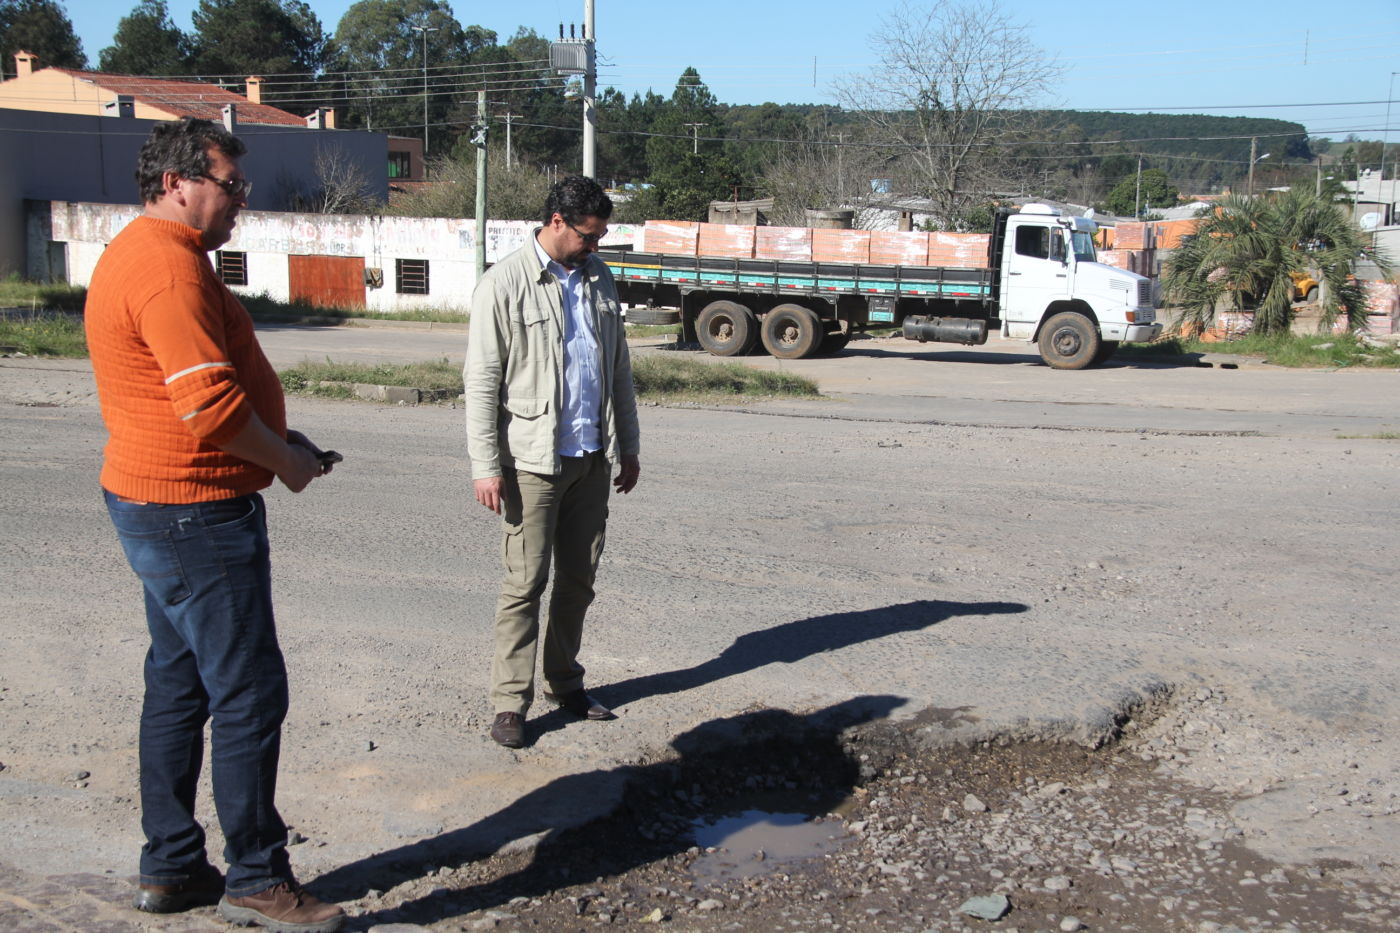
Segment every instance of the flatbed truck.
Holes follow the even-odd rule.
[[[1065,216],[1047,205],[1027,204],[1018,211],[997,213],[985,268],[786,261],[602,250],[597,254],[612,268],[629,323],[681,323],[683,339],[719,356],[744,356],[760,344],[776,358],[795,359],[841,352],[853,333],[898,326],[908,340],[982,345],[990,332],[1035,343],[1043,360],[1055,369],[1078,370],[1107,360],[1122,342],[1150,341],[1160,335],[1149,278],[1097,262],[1093,236],[1096,224],[1088,218]]]

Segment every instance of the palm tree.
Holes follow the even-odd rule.
[[[1196,234],[1184,241],[1167,262],[1162,279],[1166,300],[1182,309],[1176,328],[1208,327],[1222,298],[1237,310],[1254,309],[1254,331],[1261,334],[1286,333],[1290,327],[1294,274],[1309,274],[1322,283],[1321,327],[1329,328],[1342,313],[1353,332],[1366,324],[1365,288],[1351,276],[1357,259],[1365,257],[1389,274],[1390,265],[1347,214],[1344,208],[1326,195],[1320,197],[1308,186],[1296,186],[1286,191],[1255,198],[1228,195],[1214,207],[1202,209]]]

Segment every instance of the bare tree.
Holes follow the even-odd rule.
[[[373,186],[365,167],[339,147],[317,147],[313,164],[320,190],[312,199],[312,209],[319,213],[334,214],[358,214],[382,211],[384,204],[375,197]]]
[[[775,162],[769,165],[762,177],[762,187],[775,201],[769,216],[774,225],[807,226],[806,211],[810,209],[851,209],[855,211],[854,225],[858,228],[869,227],[878,213],[872,209],[873,190],[871,183],[885,169],[879,154],[867,147],[845,142],[852,134],[846,133],[826,143],[816,142],[786,147]]]
[[[1024,137],[1021,120],[1047,94],[1061,67],[1028,41],[1026,26],[1012,21],[994,0],[936,0],[926,3],[906,2],[887,17],[870,41],[879,61],[868,73],[847,78],[836,88],[843,105],[864,114],[878,139],[902,154],[915,189],[910,193],[930,200],[932,214],[943,229],[960,229],[966,213],[999,191],[1014,162],[1010,148]]]

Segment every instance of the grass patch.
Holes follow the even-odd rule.
[[[255,321],[267,323],[291,323],[333,325],[357,319],[465,324],[470,316],[463,312],[437,309],[412,309],[390,313],[358,308],[326,307],[303,302],[282,302],[263,294],[255,295],[241,294],[237,297]]]
[[[1209,343],[1176,337],[1149,344],[1123,344],[1115,358],[1149,360],[1209,353],[1236,355],[1291,368],[1400,368],[1400,350],[1396,346],[1374,347],[1351,335],[1301,335],[1295,334],[1262,336],[1250,334],[1236,340]]]
[[[82,319],[65,313],[40,311],[36,313],[0,316],[0,347],[12,348],[30,356],[65,358],[86,358],[88,353]]]
[[[697,401],[743,397],[819,397],[820,393],[815,383],[808,379],[785,372],[759,370],[736,363],[706,363],[659,354],[648,354],[632,359],[634,382],[639,396],[660,401]]]
[[[660,355],[647,354],[633,358],[634,382],[639,396],[657,401],[688,401],[729,400],[740,397],[816,397],[820,395],[813,381],[786,373],[757,370],[735,363],[710,364]],[[460,366],[445,360],[410,364],[372,364],[305,361],[278,374],[286,393],[327,398],[354,398],[353,383],[412,387],[456,395],[464,391]]]
[[[1371,434],[1367,434],[1353,435],[1347,434],[1335,435],[1339,439],[1365,439],[1388,440],[1400,440],[1400,432],[1379,432]]]
[[[680,325],[646,325],[640,324],[634,325],[628,324],[625,328],[626,336],[630,338],[644,338],[664,336],[672,336],[679,340],[680,336]]]
[[[38,283],[27,281],[17,276],[10,276],[0,281],[0,308],[23,308],[35,313],[46,310],[81,313],[86,299],[86,288],[60,283]]]
[[[352,384],[364,384],[413,387],[430,391],[444,391],[459,395],[463,388],[461,367],[445,358],[437,361],[402,364],[339,363],[328,359],[323,362],[305,361],[278,374],[285,391],[292,394],[331,398],[350,398],[354,396]]]

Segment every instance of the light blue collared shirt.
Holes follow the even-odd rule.
[[[593,310],[585,286],[583,266],[568,270],[549,256],[535,237],[535,249],[543,267],[556,276],[562,287],[564,315],[564,383],[562,389],[562,408],[559,423],[559,455],[575,457],[600,450],[602,446],[600,423],[602,391],[602,381],[598,344],[592,321]]]

